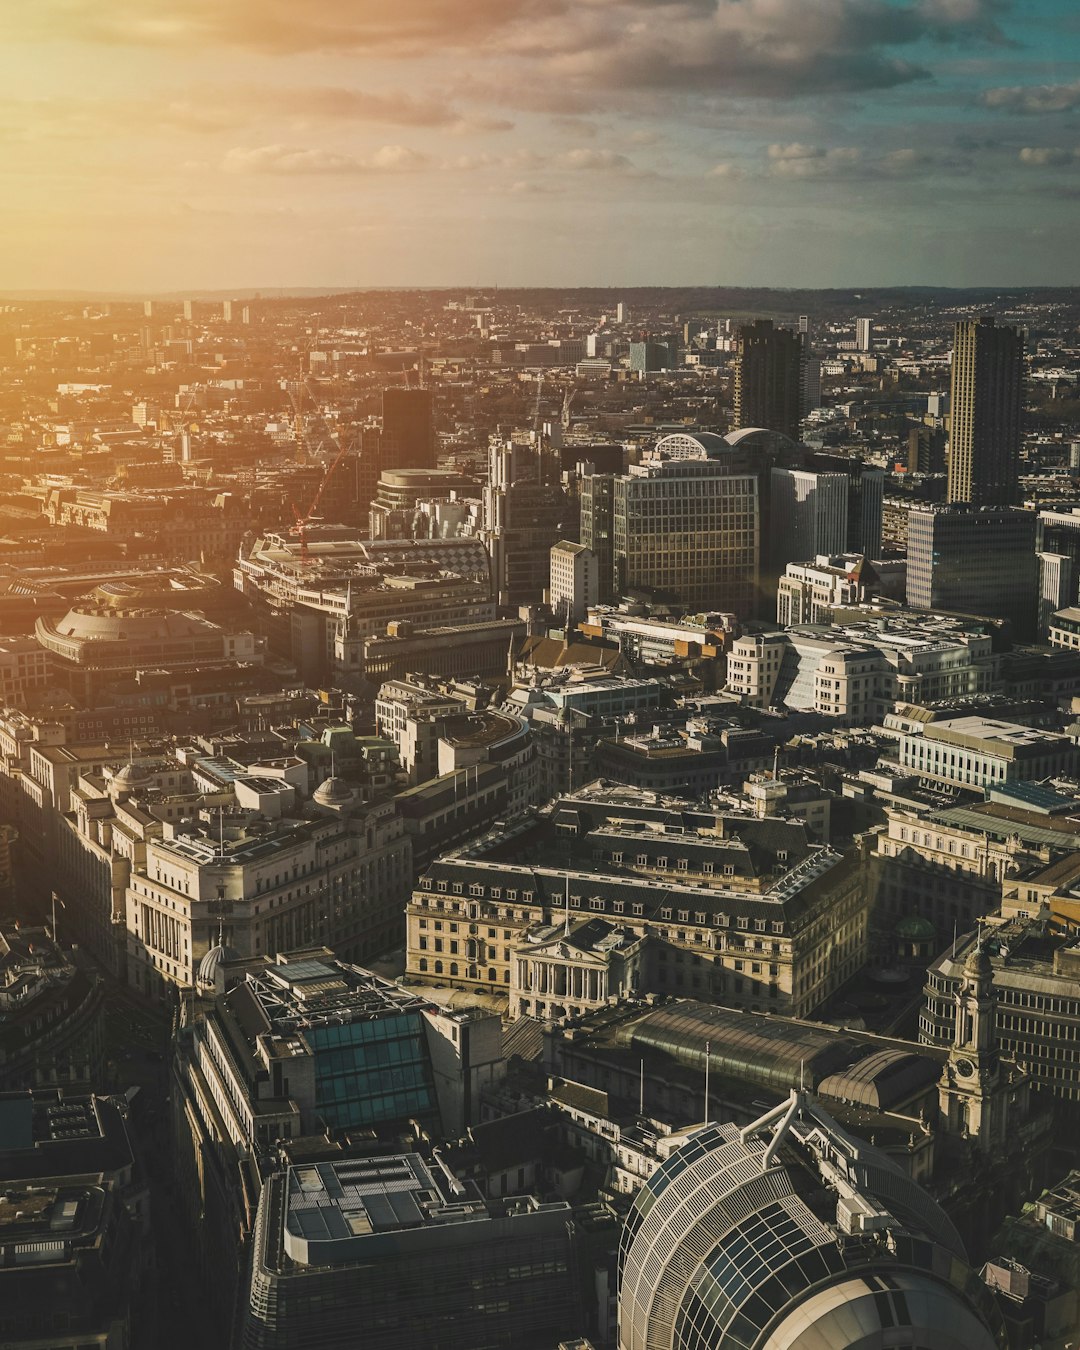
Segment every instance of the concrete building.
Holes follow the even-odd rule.
[[[762,428],[781,433],[797,442],[803,410],[803,336],[797,332],[774,327],[771,320],[758,320],[738,328],[734,399],[734,424],[736,428]]]
[[[932,1045],[950,1045],[957,1036],[957,996],[963,984],[968,961],[981,942],[982,958],[988,962],[994,996],[993,1017],[1000,1051],[1027,1068],[1040,1098],[1052,1103],[1058,1122],[1073,1128],[1080,1120],[1080,951],[1072,934],[1038,916],[1010,919],[963,938],[959,944],[948,948],[928,969],[919,1028],[919,1040]]]
[[[599,564],[596,555],[586,545],[563,540],[552,546],[549,597],[549,605],[557,622],[569,628],[578,624],[586,615],[588,608],[599,602]]]
[[[593,471],[582,474],[579,485],[580,503],[580,542],[594,552],[597,562],[597,599],[607,604],[614,594],[614,474]]]
[[[195,985],[202,956],[222,942],[246,958],[327,941],[344,954],[367,959],[393,946],[399,932],[400,914],[411,876],[411,844],[391,801],[366,805],[346,781],[330,776],[314,791],[310,819],[287,814],[276,820],[238,807],[201,808],[193,818],[163,824],[160,836],[145,839],[145,861],[132,866],[126,892],[127,979],[140,993],[160,995],[168,983],[186,989]]]
[[[1002,1325],[989,1293],[968,1267],[964,1243],[944,1211],[884,1154],[843,1131],[813,1098],[797,1090],[788,1099],[746,1127],[709,1124],[673,1134],[658,1144],[659,1165],[638,1193],[624,1227],[620,1253],[619,1350],[665,1350],[708,1345],[720,1350],[854,1350],[900,1342],[891,1333],[899,1324],[908,1343],[936,1350],[996,1350],[1003,1342]]]
[[[905,584],[906,564],[902,561],[871,561],[860,553],[819,554],[811,562],[789,562],[778,582],[776,609],[776,623],[786,626],[829,624],[835,611],[866,603],[875,596],[902,599]]]
[[[424,538],[430,533],[427,519],[419,510],[421,503],[448,502],[455,498],[474,498],[479,496],[480,486],[475,480],[455,471],[430,468],[384,468],[377,482],[375,494],[369,509],[369,527],[372,540]]]
[[[1080,649],[1080,607],[1071,605],[1051,614],[1048,619],[1047,638],[1050,645],[1059,649],[1075,651]]]
[[[737,1007],[806,1013],[823,1003],[865,960],[867,898],[862,889],[862,861],[857,849],[841,854],[810,840],[803,822],[699,812],[677,797],[654,801],[637,789],[594,784],[438,858],[420,879],[407,910],[407,973],[414,980],[508,997],[520,948],[531,931],[576,929],[599,918],[632,936],[650,936],[651,958],[638,968],[639,989],[708,996]],[[520,989],[516,1007],[532,1016],[555,1021],[565,1016],[573,985],[571,952],[561,972],[545,962],[545,985]]]
[[[802,627],[785,632],[743,636],[732,642],[727,663],[727,690],[750,706],[813,710],[852,725],[870,725],[881,720],[899,702],[917,706],[991,691],[998,678],[991,636],[973,626],[931,615],[923,620],[909,616],[876,623],[835,625],[827,629]]]
[[[275,1172],[282,1149],[292,1157],[333,1153],[326,1138],[367,1134],[392,1142],[419,1129],[456,1138],[477,1121],[481,1090],[499,1081],[505,1071],[499,1019],[490,1013],[442,1009],[318,948],[241,961],[228,948],[216,947],[202,961],[196,988],[183,995],[172,1086],[178,1200],[193,1234],[199,1234],[196,1263],[214,1305],[230,1315],[243,1269],[261,1184]]]
[[[868,318],[857,318],[855,324],[855,339],[857,350],[866,352],[871,351],[873,327],[872,320]]]
[[[1032,512],[1002,508],[951,506],[913,506],[907,517],[907,603],[911,608],[990,616],[1009,620],[1016,638],[1034,638],[1037,619],[1037,567],[1035,553],[1035,518]]]
[[[382,393],[382,426],[380,442],[380,467],[382,471],[402,469],[432,469],[436,462],[436,439],[434,425],[432,394],[431,390],[402,387],[387,387]]]
[[[491,572],[499,604],[513,607],[535,604],[541,600],[550,582],[550,549],[561,539],[569,539],[578,526],[578,510],[562,487],[552,480],[539,446],[515,441],[497,444],[490,447],[488,482],[484,490],[483,527],[482,536],[491,558]]]
[[[760,551],[760,524],[757,477],[739,468],[741,462],[727,445],[713,459],[699,448],[695,456],[667,458],[667,443],[682,440],[701,442],[702,437],[673,436],[659,440],[652,458],[614,480],[614,564],[617,591],[648,590],[674,597],[692,612],[730,612],[740,615],[752,614],[756,600]]]
[[[1057,612],[1070,609],[1078,597],[1078,574],[1074,560],[1062,554],[1038,552],[1036,556],[1038,568],[1038,636],[1040,640],[1048,640]],[[1052,645],[1072,645],[1058,642]]]
[[[1080,769],[1080,747],[1069,737],[1016,724],[975,716],[969,716],[925,723],[921,729],[902,732],[898,741],[898,762],[902,768],[929,782],[977,790],[1008,782],[1029,782],[1059,775],[1073,775]]]
[[[366,641],[385,636],[391,623],[412,623],[418,629],[490,623],[496,616],[488,555],[482,542],[474,539],[362,541],[351,528],[311,527],[305,557],[298,541],[282,533],[265,533],[243,549],[234,569],[234,586],[249,599],[271,652],[295,665],[304,680],[316,686],[328,681],[343,688],[365,674]]]
[[[992,316],[956,322],[954,329],[950,400],[951,406],[947,501],[969,503],[976,507],[1006,507],[1017,503],[1019,490],[1020,422],[1023,402],[1025,334],[1022,329],[997,325]]]
[[[98,608],[79,602],[57,621],[39,617],[34,628],[38,645],[51,656],[51,666],[58,680],[87,702],[94,702],[108,683],[134,676],[139,669],[233,669],[240,665],[262,665],[265,645],[250,632],[227,628],[194,611],[188,613]]]
[[[45,929],[7,924],[0,928],[0,1092],[58,1087],[68,1091],[91,1091],[106,1086],[104,980],[86,961],[77,963],[77,954],[64,954]]]
[[[847,475],[834,472],[819,472],[803,469],[773,468],[771,476],[771,497],[770,546],[774,567],[780,569],[793,559],[843,552],[847,545]]]
[[[45,1345],[56,1350],[116,1350],[153,1340],[154,1310],[142,1287],[151,1268],[148,1197],[138,1172],[125,1124],[115,1103],[100,1097],[44,1092],[0,1093],[0,1338],[5,1346],[34,1350]]]
[[[483,1344],[545,1350],[579,1331],[583,1314],[575,1266],[573,1213],[565,1201],[542,1202],[528,1195],[486,1202],[473,1182],[462,1182],[437,1155],[429,1162],[413,1152],[291,1167],[271,1177],[263,1188],[253,1242],[253,1259],[241,1340],[243,1350],[328,1350],[355,1346],[358,1325],[370,1350],[400,1350],[404,1346],[459,1350]]]

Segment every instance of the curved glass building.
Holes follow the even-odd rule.
[[[968,1265],[961,1240],[942,1209],[896,1165],[872,1147],[847,1135],[806,1094],[799,1093],[746,1129],[712,1123],[671,1141],[683,1140],[638,1193],[624,1229],[620,1256],[619,1349],[631,1350],[992,1350],[1007,1343],[989,1292]]]

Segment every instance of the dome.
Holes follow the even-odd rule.
[[[200,962],[197,975],[198,985],[205,987],[216,987],[218,970],[223,962],[228,962],[242,959],[240,953],[230,946],[226,945],[219,941],[207,951]]]
[[[109,786],[112,790],[129,792],[146,785],[151,780],[151,772],[143,766],[128,762],[112,775]]]
[[[313,801],[318,805],[335,807],[349,804],[354,800],[354,793],[352,787],[342,778],[332,775],[323,781],[313,794]]]
[[[672,459],[686,459],[717,458],[729,452],[730,447],[725,438],[715,433],[707,432],[675,432],[662,437],[655,444],[655,451]]]
[[[899,920],[894,928],[894,935],[907,941],[918,942],[931,942],[935,939],[936,931],[933,924],[924,917],[917,915],[908,915]]]
[[[992,966],[988,952],[980,939],[968,955],[964,965],[965,975],[980,977],[992,975]]]

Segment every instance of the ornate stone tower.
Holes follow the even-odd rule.
[[[961,985],[956,997],[957,1010],[954,1041],[939,1084],[939,1108],[949,1133],[965,1135],[987,1153],[1007,1151],[1010,1098],[1027,1097],[1027,1076],[1010,1064],[1004,1073],[997,1050],[994,1006],[993,967],[980,937],[965,963]]]

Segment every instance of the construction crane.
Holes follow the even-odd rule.
[[[561,419],[561,425],[564,431],[569,430],[571,423],[571,407],[577,391],[575,387],[570,387],[565,392],[562,406]]]
[[[532,430],[535,443],[539,445],[541,422],[541,401],[544,384],[544,372],[541,368],[537,373],[537,388]]]
[[[190,428],[185,424],[185,420],[194,402],[199,388],[199,384],[195,384],[190,387],[184,404],[180,411],[177,421],[177,428],[179,435],[179,456],[175,447],[173,453],[174,462],[184,462],[184,456],[185,438],[189,435]]]
[[[337,453],[324,474],[313,499],[306,512],[302,515],[294,503],[290,502],[295,518],[295,523],[290,531],[299,538],[301,563],[304,568],[310,564],[307,529],[316,517],[316,512],[327,485],[347,452],[347,446],[343,445],[338,448]]]

